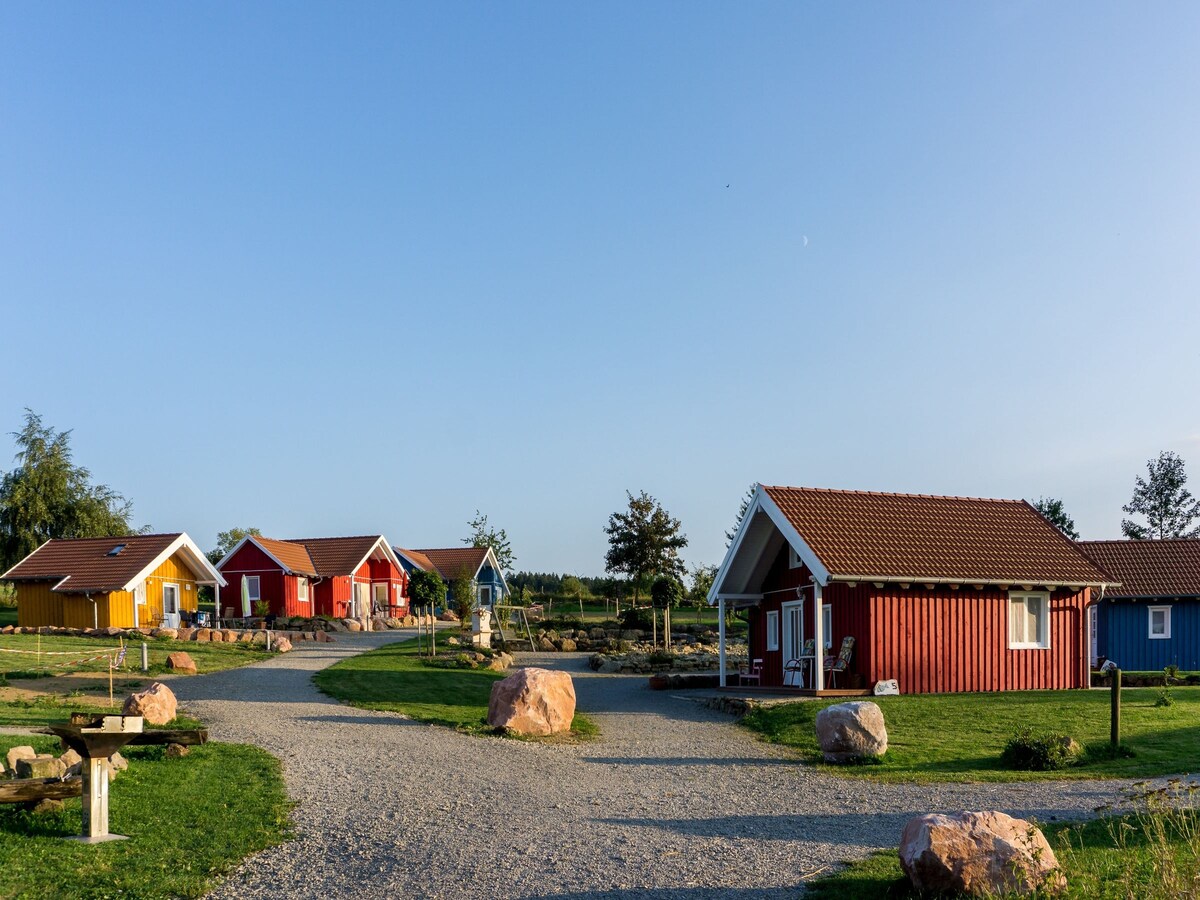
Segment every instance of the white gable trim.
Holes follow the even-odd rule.
[[[386,555],[395,566],[403,572],[404,568],[392,547],[387,540],[385,536],[380,535],[375,542],[364,556],[353,568],[350,574],[354,575],[358,570],[372,555],[382,542],[382,545]]]
[[[281,561],[256,539],[254,535],[246,535],[218,562],[216,568],[220,569],[248,542],[252,543],[286,573],[292,574],[292,570]]]
[[[714,604],[723,594],[727,599],[736,595],[724,594],[722,588],[733,561],[737,556],[754,515],[760,510],[765,513],[822,586],[829,582],[830,574],[810,547],[767,493],[761,484],[757,484],[753,495],[707,597],[709,604]],[[737,597],[745,596],[739,593]]]
[[[143,569],[123,586],[122,590],[131,591],[159,566],[177,552],[184,551],[184,556],[190,558],[189,565],[195,574],[202,576],[196,580],[201,583],[211,583],[226,587],[227,582],[218,570],[213,567],[199,547],[186,533],[182,533]]]

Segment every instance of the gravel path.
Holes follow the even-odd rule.
[[[883,785],[831,777],[795,763],[784,751],[759,742],[724,716],[683,697],[647,690],[644,676],[597,676],[585,668],[583,655],[521,655],[520,662],[570,670],[575,677],[579,704],[600,726],[601,738],[581,744],[546,744],[464,735],[390,714],[359,710],[330,701],[310,685],[310,674],[347,656],[404,635],[340,635],[336,644],[311,645],[259,665],[172,683],[184,705],[207,722],[216,739],[259,744],[282,758],[290,791],[298,802],[294,840],[251,859],[217,889],[215,897],[333,897],[397,895],[439,898],[760,898],[797,896],[807,874],[895,842],[906,818],[925,811],[991,807],[1044,819],[1086,812],[1114,797],[1114,782],[1072,782],[991,785]]]

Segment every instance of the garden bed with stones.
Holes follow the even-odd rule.
[[[592,654],[588,662],[589,668],[601,674],[651,674],[675,672],[679,673],[713,671],[719,670],[720,659],[718,648],[692,644],[679,646],[670,650],[656,649],[646,643],[637,643],[616,652],[611,651]],[[727,644],[726,653],[726,669],[734,669],[746,662],[748,653],[746,644]]]

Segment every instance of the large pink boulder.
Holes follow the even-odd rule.
[[[524,668],[493,684],[490,697],[487,721],[493,727],[510,729],[523,735],[547,735],[569,730],[575,713],[576,697],[570,674],[538,668]]]
[[[826,762],[840,763],[881,757],[887,752],[888,740],[883,713],[878,704],[868,701],[835,704],[820,710],[816,716],[815,725],[818,742]]]
[[[902,867],[916,890],[970,896],[1030,895],[1036,891],[1052,892],[1065,888],[1066,882],[1054,853],[1042,832],[1032,823],[995,811],[961,813],[956,815],[926,814],[910,820],[902,832],[899,854]]]
[[[166,661],[167,667],[172,670],[184,674],[197,674],[197,668],[195,663],[190,654],[184,651],[177,651],[169,654]]]
[[[133,693],[124,702],[123,715],[142,716],[147,723],[157,725],[167,724],[176,718],[177,702],[174,694],[167,686],[159,682],[154,682],[145,690]]]

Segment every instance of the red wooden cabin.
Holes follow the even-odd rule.
[[[268,603],[272,614],[279,616],[304,616],[328,615],[337,618],[366,618],[375,613],[392,616],[406,615],[408,610],[408,576],[383,535],[368,536],[280,540],[251,536],[245,538],[216,566],[230,585],[226,592],[224,605],[240,614],[242,577],[247,576],[251,602],[261,599]]]
[[[1114,582],[1025,501],[758,486],[710,592],[710,600],[747,618],[751,659],[763,659],[762,685],[826,692],[825,658],[838,653],[845,637],[854,637],[854,655],[836,687],[870,689],[879,681],[896,680],[901,693],[953,692],[1085,687],[1089,684],[1087,610],[1094,589]],[[806,638],[813,641],[813,654],[805,659]]]

